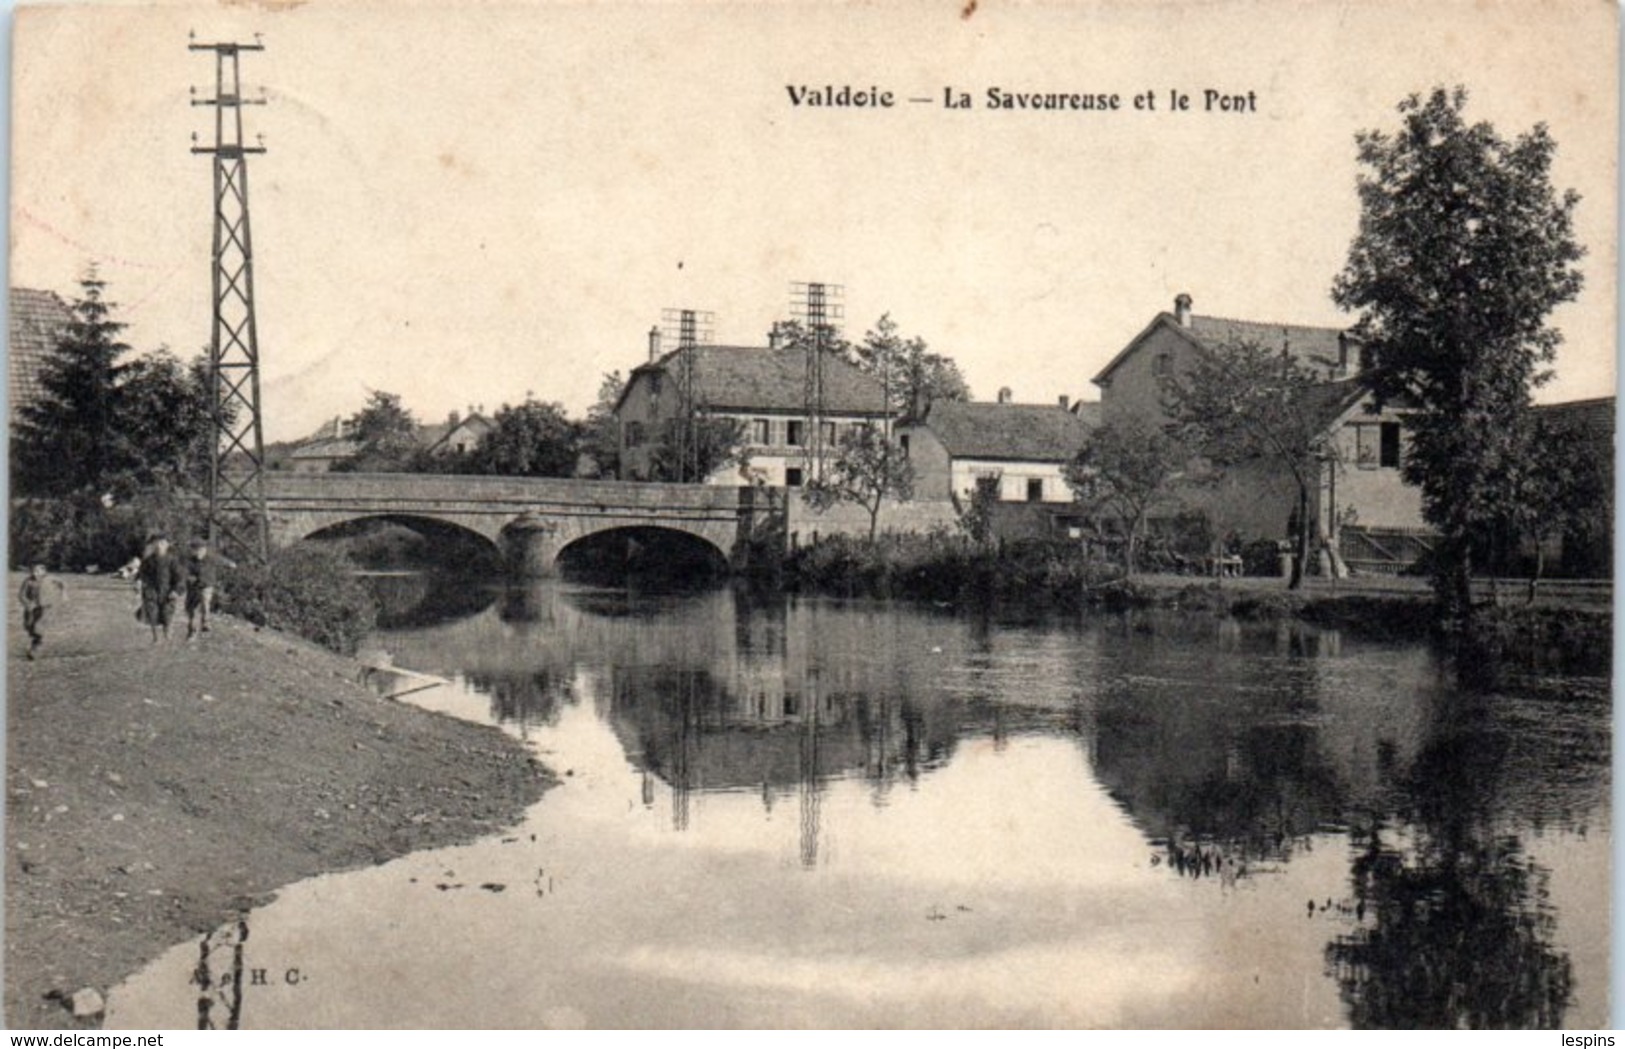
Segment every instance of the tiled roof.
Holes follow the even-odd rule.
[[[23,288],[12,288],[9,292],[9,330],[8,353],[9,406],[13,424],[21,406],[36,400],[44,393],[39,379],[42,366],[54,349],[58,336],[72,318],[71,309],[54,292]]]
[[[1331,377],[1340,366],[1340,335],[1346,339],[1349,354],[1348,369],[1353,372],[1359,368],[1359,340],[1342,329],[1239,320],[1191,314],[1188,325],[1181,325],[1175,315],[1165,311],[1157,314],[1148,326],[1133,338],[1092,380],[1099,385],[1108,384],[1112,373],[1154,332],[1161,328],[1172,329],[1200,347],[1212,350],[1228,343],[1249,343],[1275,350],[1284,348],[1303,365],[1326,377]]]
[[[954,458],[1041,462],[1065,462],[1075,456],[1098,421],[1099,407],[1094,403],[1090,412],[1076,414],[1056,404],[1028,404],[937,401],[930,406],[920,424],[932,431]]]
[[[310,440],[299,444],[288,456],[293,459],[341,459],[354,457],[359,450],[359,445],[355,440],[327,438]]]
[[[1353,366],[1357,364],[1358,344],[1341,329],[1238,320],[1197,315],[1191,315],[1189,332],[1210,349],[1229,344],[1254,344],[1264,349],[1277,350],[1284,349],[1301,364],[1319,371],[1339,364],[1339,337],[1348,337]]]
[[[631,386],[640,376],[659,371],[673,377],[678,372],[681,354],[693,352],[696,382],[703,401],[713,409],[745,411],[801,411],[805,406],[806,354],[799,349],[707,345],[668,353],[657,361],[634,369],[627,385]],[[877,381],[851,364],[832,356],[826,360],[824,369],[825,411],[835,414],[883,414],[885,410],[884,390]]]

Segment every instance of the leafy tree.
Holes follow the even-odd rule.
[[[715,471],[731,465],[745,466],[748,461],[746,424],[741,420],[713,415],[697,410],[693,415],[666,419],[658,428],[648,456],[649,480],[671,482],[701,483]]]
[[[1559,538],[1584,548],[1608,537],[1612,521],[1612,495],[1611,460],[1594,454],[1596,438],[1571,417],[1526,411],[1511,424],[1518,452],[1508,460],[1517,475],[1505,483],[1513,496],[1505,502],[1508,531],[1515,537],[1533,540],[1535,554],[1527,591],[1528,600],[1533,603],[1545,568],[1545,547],[1548,541]]]
[[[1151,512],[1168,497],[1170,486],[1183,475],[1187,452],[1163,431],[1135,419],[1097,427],[1063,473],[1079,502],[1097,514],[1106,514],[1120,522],[1125,539],[1125,571],[1131,576],[1137,569],[1137,552]]]
[[[493,415],[494,428],[482,436],[477,445],[469,454],[467,468],[476,473],[521,476],[568,477],[574,474],[580,438],[579,427],[567,418],[561,405],[530,399],[517,406],[505,405]]]
[[[588,409],[581,436],[581,451],[592,460],[597,476],[613,478],[620,474],[619,423],[613,411],[625,387],[625,380],[619,370],[605,374],[602,378],[595,403]]]
[[[399,395],[382,391],[372,391],[364,407],[349,419],[349,429],[358,445],[356,456],[335,464],[333,470],[345,472],[394,472],[408,470],[413,466],[419,449],[418,424],[412,413],[403,407]]]
[[[13,478],[18,493],[35,496],[60,496],[78,492],[112,493],[122,500],[149,486],[200,488],[206,475],[211,435],[207,367],[199,361],[185,366],[166,351],[120,363],[131,348],[118,337],[125,326],[112,318],[113,305],[104,300],[105,283],[92,271],[81,282],[81,294],[71,307],[72,317],[41,370],[42,398],[23,407],[12,441]]]
[[[956,363],[946,356],[931,352],[921,337],[904,339],[889,314],[884,314],[853,350],[856,364],[881,382],[886,392],[889,407],[894,415],[906,415],[916,408],[935,401],[968,401],[971,393]]]
[[[798,320],[775,321],[769,336],[770,341],[784,348],[804,349],[814,344],[815,329]],[[833,325],[825,324],[822,328],[822,339],[820,345],[825,352],[850,364],[854,359],[854,349],[851,343],[843,337]]]
[[[905,501],[912,498],[914,471],[908,459],[874,427],[856,426],[846,430],[838,440],[834,458],[827,464],[824,476],[810,481],[804,489],[804,497],[813,509],[822,510],[842,501],[861,505],[869,514],[869,539],[875,539],[880,509],[887,498]]]
[[[980,546],[991,542],[993,535],[993,520],[994,508],[1000,500],[1001,478],[997,475],[976,476],[969,498],[962,503],[957,492],[950,494],[958,514],[958,525],[971,540]]]
[[[1257,461],[1271,461],[1288,471],[1297,489],[1295,512],[1291,515],[1296,553],[1288,588],[1299,588],[1310,551],[1310,492],[1319,480],[1319,462],[1335,454],[1335,446],[1328,438],[1325,408],[1349,389],[1346,384],[1327,383],[1290,355],[1246,339],[1220,343],[1196,358],[1186,370],[1163,377],[1163,392],[1174,431],[1185,446],[1200,453],[1218,470]]]
[[[1571,230],[1578,194],[1554,189],[1549,175],[1556,145],[1543,123],[1512,139],[1502,138],[1489,123],[1469,124],[1464,114],[1468,93],[1461,87],[1408,97],[1399,107],[1402,123],[1398,132],[1364,131],[1359,136],[1361,225],[1332,293],[1339,306],[1357,312],[1368,355],[1368,375],[1380,397],[1407,398],[1417,409],[1411,420],[1411,451],[1403,468],[1406,479],[1420,487],[1426,519],[1442,533],[1436,552],[1435,589],[1445,616],[1465,626],[1470,623],[1471,538],[1475,530],[1496,517],[1508,498],[1505,481],[1518,473],[1513,461],[1520,451],[1508,423],[1528,406],[1531,389],[1546,380],[1561,336],[1546,325],[1551,310],[1578,295],[1583,281],[1576,264],[1584,252]]]

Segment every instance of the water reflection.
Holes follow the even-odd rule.
[[[491,917],[550,938],[548,979],[579,990],[584,1015],[601,1023],[791,1025],[981,1024],[1519,1026],[1603,1023],[1606,1017],[1607,917],[1609,707],[1606,681],[1554,678],[1491,697],[1459,694],[1425,648],[1369,644],[1331,632],[1163,613],[1066,621],[712,592],[639,594],[542,582],[504,594],[496,607],[450,623],[389,631],[379,639],[401,665],[454,676],[491,718],[534,740],[547,762],[571,777],[532,812],[536,857],[474,847],[454,865],[500,881],[558,872],[574,909]],[[590,1007],[609,971],[664,991],[639,994],[636,1014]],[[568,944],[603,969],[570,969]],[[486,964],[462,955],[423,966]]]

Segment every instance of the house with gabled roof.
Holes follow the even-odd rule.
[[[897,426],[897,438],[915,471],[915,498],[929,500],[968,499],[981,481],[997,485],[1000,502],[1071,503],[1074,495],[1064,479],[1064,468],[1077,454],[1099,421],[1100,403],[1071,403],[1066,397],[1053,404],[1015,403],[1006,388],[995,402],[937,401]]]
[[[40,377],[46,362],[54,351],[58,340],[73,318],[71,307],[53,291],[11,287],[8,297],[8,352],[9,416],[13,429],[18,424],[22,407],[40,399],[44,392]]]
[[[1134,419],[1153,426],[1168,422],[1163,391],[1165,377],[1188,370],[1200,356],[1241,341],[1279,350],[1326,381],[1305,392],[1308,413],[1323,425],[1328,450],[1311,491],[1311,517],[1317,535],[1335,542],[1351,568],[1390,572],[1411,564],[1431,546],[1430,531],[1423,520],[1420,490],[1404,482],[1400,472],[1408,441],[1403,408],[1378,404],[1361,378],[1361,343],[1352,333],[1335,328],[1251,321],[1194,314],[1190,295],[1180,294],[1172,311],[1159,312],[1092,380],[1101,390],[1101,420],[1108,425]],[[1185,504],[1206,514],[1218,536],[1233,532],[1245,539],[1286,539],[1296,506],[1297,486],[1287,469],[1266,459],[1228,469],[1217,484],[1184,492]]]
[[[706,483],[731,485],[756,484],[797,488],[811,479],[810,451],[813,437],[806,402],[807,357],[802,348],[698,345],[661,353],[659,330],[650,332],[649,360],[632,371],[613,411],[619,425],[622,479],[645,479],[651,474],[650,458],[664,424],[683,411],[682,381],[692,383],[694,403],[711,416],[741,420],[746,431],[748,460],[745,466],[725,466],[713,472]],[[878,381],[846,361],[832,355],[823,362],[823,447],[832,450],[848,428],[882,426],[888,417],[885,393]]]

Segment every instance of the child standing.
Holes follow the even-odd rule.
[[[43,640],[40,630],[41,623],[51,603],[46,587],[47,583],[55,586],[57,595],[62,601],[66,602],[66,589],[61,580],[48,577],[46,567],[42,564],[35,564],[19,590],[19,598],[23,611],[23,625],[30,642],[26,655],[29,660],[34,660]]]
[[[199,541],[194,544],[193,552],[188,564],[186,588],[187,634],[188,640],[199,632],[206,633],[210,630],[209,619],[221,567],[235,568],[230,561],[213,555],[206,542]]]

